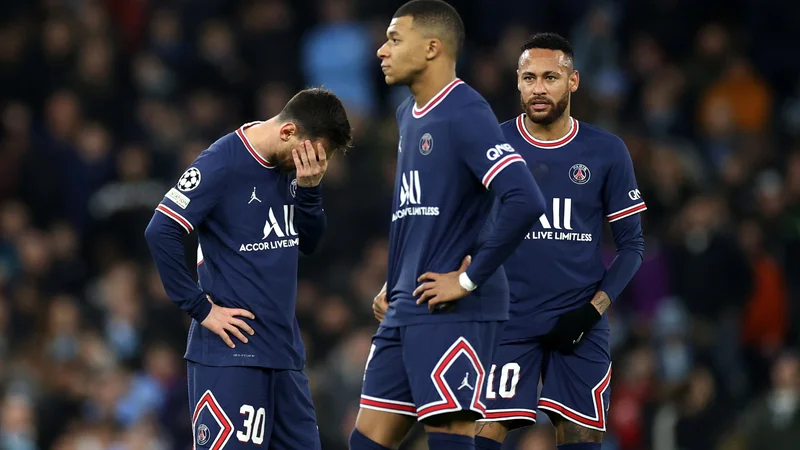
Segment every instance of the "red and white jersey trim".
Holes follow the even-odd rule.
[[[271,169],[275,167],[275,165],[269,162],[258,154],[252,145],[247,137],[244,133],[244,130],[254,125],[261,123],[263,122],[252,122],[242,125],[238,130],[237,128],[236,133],[242,142],[245,147],[254,159],[261,165],[266,168]]]
[[[193,231],[193,227],[191,223],[184,217],[167,206],[163,204],[159,204],[155,209],[169,217],[175,221],[185,229],[187,233],[191,233]]]
[[[520,155],[515,153],[506,156],[502,158],[493,165],[485,174],[482,179],[482,183],[488,190],[493,179],[504,169],[510,165],[516,162],[521,162],[525,164],[524,158]]]
[[[362,394],[360,401],[360,407],[380,411],[416,417],[417,415],[417,408],[413,403],[384,399],[363,395]]]
[[[611,377],[611,365],[610,363],[606,374],[592,390],[591,393],[594,411],[594,418],[580,413],[554,400],[546,398],[540,398],[538,405],[538,409],[552,412],[559,414],[567,420],[588,428],[605,432],[606,430],[606,409],[603,397],[604,392],[609,388]]]
[[[637,204],[608,215],[607,216],[609,223],[622,219],[641,212],[647,209],[646,205],[643,201]]]
[[[419,109],[415,103],[412,109],[412,116],[415,118],[420,118],[424,116],[442,102],[454,88],[464,83],[461,79],[457,78],[447,85],[440,91],[425,105]]]
[[[571,124],[570,128],[565,136],[557,140],[545,141],[534,138],[527,129],[524,122],[525,114],[522,114],[517,117],[516,124],[518,130],[521,136],[530,144],[536,147],[547,149],[553,149],[563,147],[572,141],[577,135],[579,131],[579,121],[571,117],[570,116]]]
[[[199,266],[204,262],[204,258],[201,246],[198,243],[197,254],[197,266]]]
[[[219,426],[220,430],[216,437],[210,445],[210,450],[220,450],[224,448],[234,431],[234,427],[231,421],[216,399],[211,391],[207,390],[202,396],[195,408],[192,417],[193,445],[193,450],[196,450],[197,436],[197,432],[196,427],[199,416],[203,408],[208,408],[212,416]]]
[[[494,410],[487,410],[484,419],[480,419],[479,422],[496,422],[518,420],[524,420],[536,423],[537,413],[536,411],[527,409],[498,409]]]
[[[480,400],[485,378],[485,371],[476,351],[464,337],[459,337],[440,359],[431,373],[431,379],[441,399],[422,406],[417,409],[418,421],[432,416],[467,409],[478,413],[481,417],[485,417],[486,407]],[[468,408],[463,408],[444,376],[452,365],[462,354],[467,357],[477,374],[472,398]]]

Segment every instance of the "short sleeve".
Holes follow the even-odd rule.
[[[617,138],[612,145],[611,164],[606,176],[603,193],[604,205],[604,211],[609,222],[614,222],[646,210],[646,205],[638,188],[631,157],[627,148],[621,139]]]
[[[456,115],[452,124],[459,154],[473,173],[488,190],[492,181],[506,168],[515,163],[525,164],[524,160],[506,140],[494,114],[488,104],[484,102],[474,102],[462,108]]]
[[[156,210],[178,223],[187,233],[191,233],[206,217],[218,201],[225,185],[225,179],[226,165],[223,157],[218,150],[206,150],[192,163],[180,177],[175,186],[168,191]]]

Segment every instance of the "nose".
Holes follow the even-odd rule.
[[[533,86],[533,90],[532,92],[537,95],[542,95],[547,93],[546,88],[545,90],[545,85],[542,78],[537,78],[537,79]]]
[[[388,57],[387,43],[385,43],[380,47],[379,47],[376,53],[377,57],[382,60]]]

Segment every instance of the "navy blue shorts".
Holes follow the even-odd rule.
[[[243,450],[259,448],[279,450],[320,449],[321,445],[307,377],[304,372],[292,370],[275,370],[256,367],[214,367],[188,362],[188,383],[194,444],[193,449],[225,450]]]
[[[569,355],[558,352],[545,351],[537,339],[512,342],[501,342],[489,371],[484,397],[487,408],[486,421],[506,421],[512,429],[536,422],[537,409],[551,414],[557,414],[565,419],[587,428],[602,431],[606,431],[606,414],[609,406],[611,369],[609,330],[593,330],[586,334],[574,353]],[[542,386],[539,394],[540,377]]]
[[[365,371],[360,404],[362,408],[384,411],[416,417],[421,420],[437,415],[465,410],[476,412],[476,417],[484,417],[485,407],[481,400],[481,392],[484,385],[486,371],[482,361],[491,361],[502,327],[502,322],[459,322],[457,323],[423,324],[392,328],[380,327],[374,337]]]

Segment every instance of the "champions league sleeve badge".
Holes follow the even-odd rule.
[[[195,167],[189,167],[180,178],[177,184],[178,189],[183,192],[187,192],[192,190],[196,188],[200,184],[201,180],[201,174],[199,170]]]

